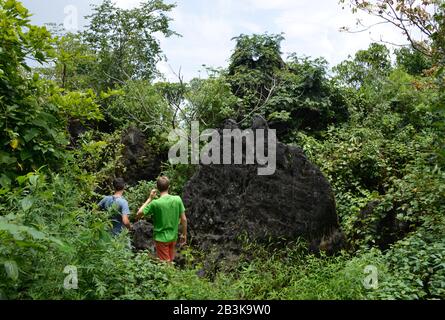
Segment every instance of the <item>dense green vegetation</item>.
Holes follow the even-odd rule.
[[[147,0],[139,8],[128,10],[118,9],[108,0],[95,9],[84,32],[53,37],[45,28],[31,25],[28,11],[16,0],[0,0],[0,235],[0,299],[360,299],[445,299],[445,174],[444,125],[445,115],[444,86],[444,4],[438,5],[434,16],[430,16],[431,32],[429,42],[391,52],[384,44],[374,44],[331,69],[323,58],[309,58],[294,54],[283,60],[280,50],[283,35],[239,35],[227,70],[208,70],[208,78],[176,83],[154,82],[157,61],[162,58],[162,51],[153,33],[160,32],[167,36],[176,35],[169,27],[168,13],[173,7],[158,0]],[[126,232],[115,238],[108,232],[110,223],[105,213],[99,211],[96,204],[102,195],[110,191],[110,178],[123,171],[121,136],[129,127],[143,130],[152,149],[161,155],[169,146],[168,131],[199,119],[202,129],[218,126],[224,119],[231,118],[246,126],[254,114],[262,114],[276,130],[281,141],[302,147],[309,159],[319,166],[333,186],[341,225],[348,241],[345,250],[333,256],[315,255],[307,251],[303,239],[292,239],[285,247],[245,242],[246,252],[255,252],[234,263],[226,263],[210,277],[199,277],[196,272],[201,268],[200,253],[190,248],[184,250],[185,263],[181,268],[162,265],[145,252],[135,253],[128,248],[128,236]],[[175,193],[180,194],[182,187],[193,172],[193,166],[180,165],[174,166],[165,163],[162,168],[172,179]],[[126,192],[133,213],[153,186],[153,181],[141,181]],[[66,290],[63,285],[67,265],[78,266],[78,290]],[[378,267],[378,289],[366,289],[363,282],[367,265]],[[86,129],[79,135],[73,134],[73,122]],[[29,58],[42,64],[39,68],[29,68]],[[118,26],[118,33],[110,32],[110,26]]]

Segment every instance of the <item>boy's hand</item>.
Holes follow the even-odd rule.
[[[158,190],[155,189],[151,190],[149,198],[152,199],[154,199],[157,195],[157,191]]]
[[[180,243],[179,241],[180,246],[184,246],[186,244],[187,240],[187,236],[186,235],[182,235],[181,233],[180,238]]]

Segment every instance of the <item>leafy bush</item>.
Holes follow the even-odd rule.
[[[217,77],[212,75],[207,79],[194,79],[190,82],[189,87],[186,93],[186,117],[192,120],[199,121],[202,129],[209,128],[216,128],[220,127],[224,120],[235,117],[236,111],[236,106],[241,100],[232,94],[229,83],[224,75],[220,75]]]
[[[445,243],[444,230],[443,226],[444,222],[442,217],[441,219],[433,218],[428,218],[427,223],[416,232],[410,236],[396,243],[385,255],[390,275],[385,280],[381,282],[380,289],[374,292],[371,297],[381,299],[443,299],[445,296]]]
[[[98,187],[103,190],[112,191],[112,182],[114,177],[125,170],[121,162],[123,146],[121,142],[121,137],[119,132],[115,132],[111,134],[91,131],[87,131],[79,137],[77,142],[78,148],[73,151],[74,161],[70,163],[80,172],[82,177],[89,177],[92,189]]]
[[[122,129],[131,125],[135,125],[142,130],[152,136],[159,138],[163,132],[168,132],[171,125],[170,119],[172,119],[172,111],[156,87],[145,81],[128,81],[120,90],[122,94],[116,97],[106,108],[105,113],[111,123],[115,129]]]
[[[0,185],[4,188],[8,188],[17,174],[24,174],[45,164],[55,164],[56,161],[64,156],[62,151],[67,142],[58,108],[47,100],[53,88],[37,74],[33,74],[26,63],[27,54],[42,64],[52,53],[52,39],[50,33],[43,27],[37,27],[30,24],[28,19],[30,15],[27,9],[18,1],[9,1],[1,0],[0,5],[0,61],[0,107],[2,111],[0,117],[0,144],[2,148],[0,152],[0,163],[2,170],[0,177]]]
[[[128,188],[125,194],[125,196],[128,202],[131,209],[134,208],[135,211],[145,202],[150,194],[150,191],[156,188],[156,182],[152,181],[141,181],[136,185]]]

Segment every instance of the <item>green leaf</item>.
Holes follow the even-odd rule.
[[[23,234],[25,233],[32,237],[32,238],[40,240],[48,240],[53,241],[50,239],[46,239],[45,234],[33,228],[18,224],[9,222],[5,218],[0,216],[0,230],[6,231],[12,235],[15,240],[22,240],[24,239]]]
[[[35,229],[31,228],[30,227],[27,231],[29,235],[33,238],[37,240],[41,240],[48,239],[45,236],[45,234]],[[52,242],[52,239],[51,240]]]
[[[18,13],[23,16],[26,16],[28,12],[28,10],[19,2],[18,2],[15,4],[15,8]]]
[[[24,149],[20,151],[20,157],[22,161],[24,161],[32,157],[32,153],[28,150]]]
[[[15,163],[17,160],[18,159],[14,157],[9,155],[8,153],[4,152],[0,152],[0,164],[4,164],[9,165]]]
[[[40,132],[38,128],[32,128],[28,130],[27,130],[23,138],[26,141],[24,142],[28,142],[34,138],[38,135],[39,135],[39,131]]]
[[[4,4],[4,8],[8,10],[13,8],[15,5],[15,1],[13,0],[9,0]]]
[[[26,175],[22,175],[24,176],[20,176],[16,177],[16,181],[21,185],[22,185],[28,180],[28,176]]]
[[[37,175],[32,175],[29,179],[30,183],[32,186],[36,186],[37,184],[38,178],[39,180],[39,175],[35,174]]]
[[[40,61],[44,61],[45,60],[45,56],[42,52],[38,51],[37,51],[34,56],[35,56],[36,59]]]
[[[9,188],[9,187],[11,183],[11,179],[7,176],[4,174],[3,173],[0,177],[0,185],[4,188]]]
[[[34,202],[34,199],[29,196],[27,197],[26,197],[20,201],[22,208],[24,211],[28,211],[32,206]]]

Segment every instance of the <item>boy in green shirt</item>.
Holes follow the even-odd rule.
[[[187,221],[185,213],[185,209],[182,200],[179,196],[174,196],[169,194],[169,179],[165,176],[161,176],[157,181],[157,188],[160,193],[160,198],[156,200],[156,189],[152,190],[149,197],[145,203],[139,208],[137,218],[150,215],[153,216],[154,238],[156,245],[156,250],[158,258],[163,261],[173,262],[176,253],[175,248],[178,236],[178,227],[180,223],[182,226],[182,233],[180,239],[180,245],[182,246],[186,243],[187,231]]]

